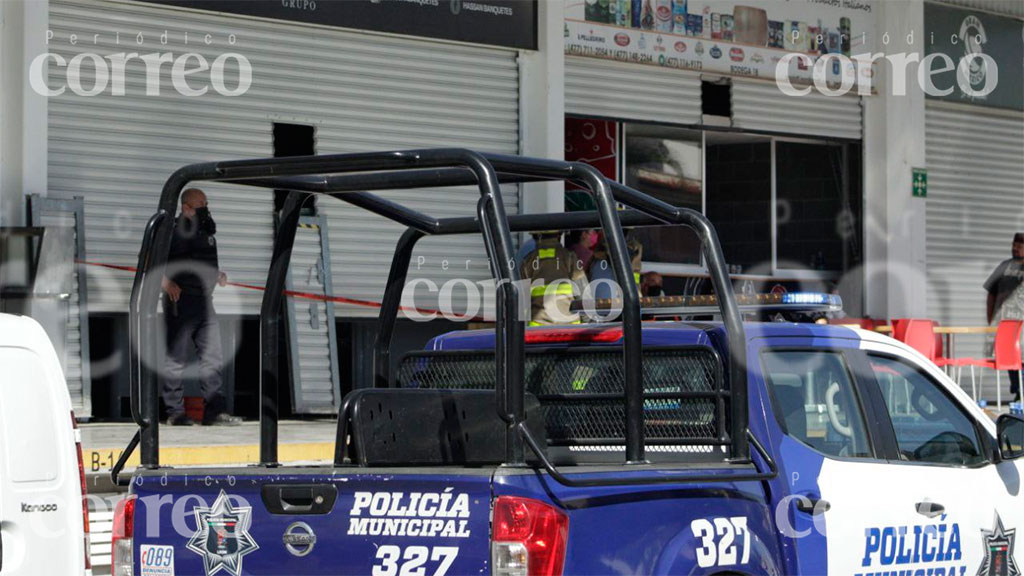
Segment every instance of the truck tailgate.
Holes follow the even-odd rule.
[[[135,479],[134,559],[136,575],[174,574],[179,576],[220,574],[241,575],[328,574],[429,575],[489,573],[489,521],[492,469],[455,470],[417,469],[358,471],[317,469],[279,474],[270,469],[183,471],[139,475]]]
[[[539,500],[558,507],[568,516],[568,544],[562,573],[566,575],[631,575],[784,574],[773,513],[762,485],[756,481],[667,484],[639,486],[565,487],[545,476],[522,470],[504,469],[497,471],[493,487],[495,498],[510,496]],[[615,476],[622,479],[652,474],[652,470],[636,472],[624,467],[621,471],[604,473],[603,477]],[[716,469],[710,466],[676,467],[673,474],[705,474]],[[717,467],[718,472],[729,474],[728,465]]]

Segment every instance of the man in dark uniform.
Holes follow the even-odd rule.
[[[1024,233],[1016,233],[1013,238],[1011,257],[998,265],[984,284],[987,294],[986,310],[988,323],[1001,320],[1024,320]],[[1009,373],[1010,379],[1010,391],[1017,402],[1021,400],[1020,374],[1012,369]]]
[[[210,214],[205,193],[193,187],[183,192],[181,199],[181,214],[175,223],[168,259],[166,274],[162,282],[164,292],[163,307],[166,330],[167,351],[162,390],[162,397],[169,425],[195,425],[194,421],[185,413],[182,376],[187,365],[189,349],[194,349],[198,358],[201,392],[205,402],[203,425],[238,425],[242,420],[228,414],[224,395],[222,374],[223,356],[218,323],[212,300],[215,285],[224,286],[227,282],[226,274],[219,270],[215,236],[216,226]]]

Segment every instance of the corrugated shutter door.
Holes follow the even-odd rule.
[[[95,260],[128,265],[135,264],[142,227],[154,210],[163,181],[178,167],[196,161],[271,156],[273,122],[315,125],[318,154],[436,146],[459,146],[504,153],[519,152],[519,77],[516,51],[464,46],[258,20],[133,3],[72,0],[50,0],[51,28],[61,41],[53,41],[49,49],[69,59],[77,52],[95,52],[103,56],[123,51],[200,53],[210,61],[229,51],[244,55],[253,67],[253,84],[247,94],[229,99],[212,92],[198,99],[179,96],[164,73],[160,97],[144,96],[145,67],[135,59],[127,65],[126,96],[81,97],[67,92],[50,100],[50,176],[51,196],[85,196],[89,250]],[[335,290],[342,295],[379,301],[399,228],[330,198],[319,201],[330,220]],[[221,261],[231,280],[263,285],[272,246],[272,200],[269,192],[225,185],[207,185],[213,214],[217,222]],[[474,260],[471,269],[461,275],[473,279],[489,277],[479,236],[426,241],[420,253],[431,260],[440,282],[459,271],[440,271],[440,258]],[[477,193],[471,189],[406,191],[401,197],[415,207],[442,216],[473,214]],[[97,270],[90,287],[91,311],[125,311],[131,274]],[[258,313],[260,293],[229,288],[217,291],[217,307],[222,312]],[[518,210],[518,188],[508,187],[505,200],[511,214]],[[66,37],[88,29],[90,42],[69,46]],[[343,307],[342,315],[375,315],[377,310]],[[214,40],[210,47],[197,40],[208,33]],[[51,81],[64,80],[51,66]],[[169,32],[166,46],[158,41],[165,30]],[[133,44],[140,31],[146,44]],[[189,44],[184,45],[183,32],[190,31]],[[435,270],[424,265],[420,272],[433,274]],[[101,35],[94,46],[92,34]]]
[[[266,109],[252,98],[224,98],[214,93],[196,99],[177,94],[167,73],[162,75],[159,97],[145,95],[145,65],[136,59],[126,65],[125,96],[114,96],[109,89],[95,96],[79,96],[69,90],[49,100],[49,195],[56,197],[84,196],[87,246],[92,260],[103,263],[135,266],[142,230],[155,209],[164,182],[174,170],[190,163],[220,159],[267,156],[272,150]],[[236,24],[226,19],[126,3],[52,0],[50,4],[50,28],[61,41],[54,41],[49,48],[69,60],[79,53],[94,52],[102,56],[121,52],[200,53],[211,62],[226,49],[222,46],[207,46],[193,38],[186,47],[183,32],[200,28],[225,40],[230,32],[245,36]],[[272,199],[241,187],[203,183],[217,225],[220,263],[231,280],[263,285],[272,243]],[[126,312],[132,274],[101,268],[90,268],[89,312]],[[218,311],[230,313],[258,311],[260,293],[221,288],[216,297]],[[65,69],[50,65],[51,88],[66,83]],[[84,64],[82,86],[93,87],[93,66]],[[87,29],[89,39],[73,46],[66,40],[70,34],[80,34]],[[168,45],[161,45],[159,37],[168,30]],[[144,45],[136,45],[137,34],[142,34]],[[93,34],[100,34],[94,45]]]
[[[337,414],[340,393],[336,336],[334,322],[334,303],[295,296],[288,296],[288,314],[293,383],[292,390],[294,412],[298,414]],[[288,279],[289,288],[297,292],[329,297],[334,294],[331,288],[330,267],[322,252],[322,238],[328,238],[324,217],[303,217],[295,239]]]
[[[395,39],[386,39],[370,47],[363,41],[337,42],[335,63],[322,69],[320,84],[344,94],[351,106],[336,105],[317,112],[325,120],[317,126],[317,151],[322,154],[403,148],[454,146],[514,155],[519,152],[519,67],[515,51],[435,44]],[[335,293],[341,296],[377,302],[381,301],[395,246],[404,227],[332,198],[318,198],[319,210],[327,215]],[[480,234],[422,239],[417,246],[409,278],[427,277],[440,287],[452,279],[484,280],[491,277]],[[380,195],[435,216],[474,216],[480,193],[475,187],[382,191]],[[341,316],[377,316],[378,309],[340,303],[335,306]],[[503,198],[508,214],[518,213],[519,187],[502,186]],[[437,308],[437,293],[416,302],[424,308]],[[350,70],[353,76],[345,81],[335,80],[337,72]],[[461,310],[461,290],[457,290],[456,310]]]
[[[826,96],[815,90],[804,96],[797,97],[784,95],[774,82],[749,80],[734,78],[732,82],[732,127],[747,130],[787,134],[854,139],[862,139],[862,111],[860,98],[854,94],[839,96]]]
[[[566,56],[565,61],[565,86],[566,112],[575,115],[687,125],[699,124],[701,120],[701,81],[698,73],[590,58]]]
[[[986,294],[982,285],[997,264],[1009,256],[1013,233],[1024,230],[1024,121],[1024,114],[989,114],[980,108],[969,108],[928,101],[926,105],[926,156],[929,189],[926,204],[926,228],[928,296],[928,315],[944,325],[984,326]],[[957,355],[979,357],[984,353],[983,338],[966,336],[957,338]],[[990,373],[986,378],[986,396],[995,399],[994,379]],[[1003,400],[1008,397],[1008,381],[1003,377]]]

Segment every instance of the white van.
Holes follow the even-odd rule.
[[[61,366],[53,347],[42,327],[31,318],[0,314],[0,545],[0,572],[4,575],[58,576],[92,574],[87,553],[88,523],[80,440]]]

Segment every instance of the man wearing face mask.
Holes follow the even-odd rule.
[[[1024,233],[1014,233],[1011,249],[1011,258],[1000,263],[983,285],[987,292],[986,307],[988,324],[1002,320],[1024,320]],[[1010,392],[1018,403],[1021,399],[1020,374],[1012,369],[1009,373],[1010,379]]]
[[[166,329],[167,352],[162,389],[162,398],[170,425],[195,425],[185,412],[182,376],[187,365],[189,349],[194,349],[198,359],[201,390],[205,403],[203,425],[238,425],[242,420],[228,414],[224,395],[222,374],[223,356],[218,323],[212,300],[214,287],[227,285],[227,275],[219,270],[216,240],[216,225],[210,213],[205,193],[195,187],[184,191],[181,198],[181,214],[175,223],[168,259],[166,275],[162,282],[164,293],[163,306]]]
[[[663,279],[660,273],[651,271],[641,275],[641,295],[647,297],[659,297],[664,295],[663,286]]]

